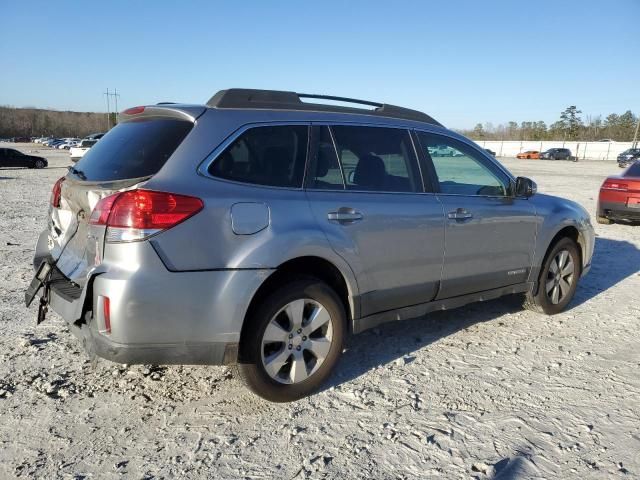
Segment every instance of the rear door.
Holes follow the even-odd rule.
[[[436,296],[442,268],[444,223],[442,206],[435,195],[424,191],[412,140],[408,131],[403,129],[375,127],[332,125],[314,127],[309,171],[306,182],[306,192],[316,220],[327,236],[334,250],[347,261],[355,273],[361,295],[361,316],[366,315],[430,301]]]
[[[536,215],[534,206],[526,199],[513,197],[510,177],[486,155],[469,144],[445,135],[423,132],[416,132],[426,168],[430,170],[439,191],[438,196],[444,207],[446,225],[445,232],[445,258],[439,299],[478,292],[520,283],[526,281],[532,264],[536,232]],[[431,155],[431,151],[444,143],[456,152],[453,157],[439,157]]]
[[[192,129],[194,122],[187,119],[155,112],[155,115],[142,115],[120,122],[74,166],[61,184],[61,197],[59,205],[51,207],[47,242],[51,256],[55,259],[59,258],[57,265],[63,274],[80,286],[85,284],[88,271],[102,260],[104,236],[104,227],[89,226],[90,215],[99,200],[115,192],[135,188],[153,176],[164,164]]]

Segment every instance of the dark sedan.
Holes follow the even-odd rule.
[[[625,151],[618,155],[617,159],[618,167],[625,168],[633,164],[638,160],[640,160],[640,148],[632,148]]]
[[[572,157],[571,151],[566,148],[551,148],[544,152],[540,153],[539,159],[562,160],[577,160],[577,158]]]
[[[41,157],[25,154],[17,150],[9,148],[0,148],[0,167],[18,167],[35,168],[39,169],[44,168],[48,165],[47,159]]]

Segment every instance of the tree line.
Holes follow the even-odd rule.
[[[30,108],[16,108],[4,106],[0,106],[0,138],[25,137],[39,137],[44,136],[81,138],[92,133],[105,132],[107,129],[107,113],[60,111]],[[112,117],[111,125],[115,124]]]
[[[587,116],[584,122],[580,114],[582,113],[577,107],[572,105],[561,112],[559,120],[548,126],[544,121],[524,121],[519,124],[513,121],[495,126],[490,123],[479,123],[471,130],[463,130],[459,132],[475,140],[567,140],[597,141],[604,139],[609,139],[617,141],[632,141],[639,118],[629,110],[621,114],[611,113],[603,119],[602,116]]]
[[[611,139],[617,141],[632,141],[639,118],[629,110],[621,114],[611,113],[603,119],[602,116],[587,116],[583,122],[580,110],[575,106],[568,106],[560,115],[560,119],[548,126],[544,121],[524,121],[519,124],[513,121],[495,126],[490,123],[479,123],[471,130],[460,130],[462,134],[476,140],[572,140],[595,141],[603,139]],[[44,136],[81,138],[89,134],[108,130],[106,113],[61,111],[30,108],[16,108],[4,106],[0,108],[0,138]],[[109,125],[114,125],[116,121],[114,113]]]

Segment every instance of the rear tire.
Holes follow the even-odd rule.
[[[597,215],[596,218],[596,222],[599,224],[609,225],[614,223],[613,220],[609,219],[609,218]]]
[[[549,315],[557,314],[564,310],[574,296],[581,273],[581,263],[578,246],[571,238],[563,237],[549,248],[542,266],[536,287],[537,291],[535,295],[531,292],[526,294],[523,306],[527,309]]]
[[[316,392],[330,375],[341,354],[347,323],[345,309],[338,295],[325,283],[314,278],[304,278],[285,285],[271,294],[254,309],[243,330],[239,354],[239,372],[249,389],[261,397],[274,402],[287,402],[297,400]]]

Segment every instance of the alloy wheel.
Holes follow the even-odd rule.
[[[307,298],[295,300],[287,304],[273,316],[264,331],[261,344],[261,356],[264,369],[272,379],[284,384],[296,384],[304,381],[316,372],[330,352],[333,338],[333,327],[331,317],[327,309],[317,301]]]
[[[551,303],[555,305],[560,303],[569,293],[574,280],[575,272],[575,266],[569,250],[560,250],[555,256],[549,266],[545,283],[545,291]]]

